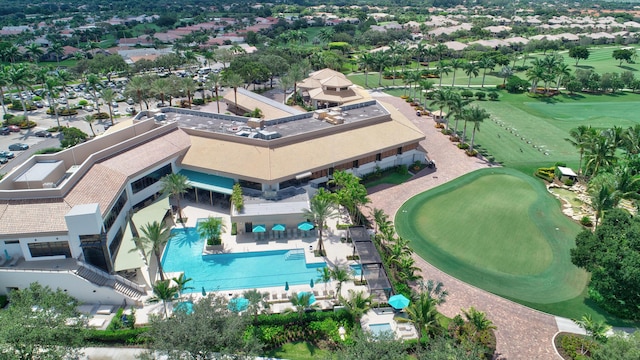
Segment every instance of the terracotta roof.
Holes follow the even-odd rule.
[[[321,101],[325,101],[333,103],[343,104],[344,103],[361,99],[362,97],[353,90],[351,89],[346,90],[342,91],[332,91],[324,90],[321,88],[316,88],[308,91],[310,98],[314,100]]]
[[[3,238],[7,238],[15,235],[28,233],[55,232],[66,232],[67,228],[64,216],[72,207],[62,199],[56,199],[15,200],[4,202],[0,205],[0,233]]]

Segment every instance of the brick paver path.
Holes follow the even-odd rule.
[[[558,359],[552,344],[552,338],[558,329],[554,317],[528,308],[474,287],[444,273],[415,255],[417,265],[422,271],[423,278],[442,282],[449,293],[447,301],[440,306],[440,311],[447,316],[452,317],[461,312],[461,308],[467,309],[472,306],[479,310],[484,311],[497,327],[497,350],[499,358],[535,360]],[[409,181],[397,186],[383,186],[370,190],[371,208],[381,208],[393,219],[400,206],[412,196],[447,182],[472,171],[490,166],[480,158],[470,158],[460,150],[435,128],[433,120],[429,117],[417,117],[414,110],[402,99],[374,91],[373,97],[399,110],[425,133],[426,139],[422,144],[423,148],[427,149],[429,158],[436,162],[436,171],[425,169]]]

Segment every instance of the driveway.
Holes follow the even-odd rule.
[[[446,316],[451,317],[461,313],[460,309],[467,309],[472,306],[479,310],[484,311],[497,327],[497,351],[499,358],[537,360],[558,359],[552,343],[553,336],[558,330],[554,317],[520,305],[472,286],[442,272],[415,254],[416,264],[422,271],[422,275],[425,280],[431,279],[442,282],[449,293],[447,301],[438,308]],[[371,208],[381,208],[393,219],[400,206],[411,197],[475,170],[491,166],[485,160],[474,157],[469,157],[436,128],[432,117],[417,117],[413,108],[400,98],[390,96],[379,91],[371,91],[372,97],[396,108],[422,130],[426,138],[421,144],[428,152],[428,157],[436,163],[436,170],[424,169],[406,183],[392,187],[384,186],[370,189]]]

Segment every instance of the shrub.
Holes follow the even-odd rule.
[[[516,76],[510,76],[507,80],[505,87],[506,90],[510,93],[519,93],[525,91],[529,86],[529,82]]]
[[[580,219],[581,226],[582,225],[586,227],[590,227],[594,225],[593,224],[591,220],[588,216],[585,216]]]
[[[108,326],[106,331],[114,331],[122,329],[127,329],[125,328],[133,329],[135,325],[135,315],[132,314],[128,315],[123,315],[124,309],[120,307],[117,312]]]
[[[23,106],[21,101],[19,100],[13,100],[8,106],[9,109],[19,111],[19,110],[23,110]],[[36,106],[30,103],[26,102],[25,101],[25,106],[28,112],[29,111],[36,110],[37,108]]]
[[[95,114],[94,113],[94,118],[98,120],[100,120],[109,119],[110,117],[108,113],[104,112],[99,112]]]
[[[61,131],[66,127],[62,126],[54,126],[46,130],[49,132],[59,132]]]
[[[6,295],[0,295],[0,309],[4,308],[6,306],[8,302],[7,297]]]
[[[468,150],[464,152],[470,157],[473,157],[477,156],[478,152],[477,150]]]
[[[493,101],[496,101],[499,97],[498,93],[494,92],[490,92],[488,95],[489,99]]]
[[[406,165],[400,165],[396,167],[396,173],[403,175],[406,175],[408,173],[408,169]]]
[[[196,98],[192,99],[192,104],[195,105],[204,105],[205,102],[204,99],[200,98]]]
[[[59,108],[58,111],[58,115],[61,116],[69,116],[76,115],[78,114],[78,110],[73,108],[68,108],[70,109],[64,108]],[[46,113],[50,115],[55,115],[55,113],[53,109],[49,108]]]
[[[51,147],[47,148],[41,149],[35,152],[35,154],[50,154],[59,152],[63,150],[62,148],[58,147]]]
[[[449,129],[444,129],[440,132],[442,132],[442,134],[447,135],[451,135],[453,132],[453,130]]]
[[[458,146],[458,148],[463,149],[465,150],[469,148],[469,144],[465,143],[460,143],[456,146]]]
[[[84,106],[88,105],[88,101],[84,99],[80,100],[78,102],[79,107],[80,106]]]
[[[148,331],[148,328],[135,328],[133,329],[124,329],[112,331],[106,331],[90,329],[91,330],[85,330],[85,337],[87,342],[107,345],[114,344],[142,344],[146,341],[147,337],[145,336]]]
[[[489,163],[494,163],[495,161],[495,157],[493,156],[487,156],[487,161],[489,161]]]
[[[564,180],[564,185],[568,186],[570,186],[568,187],[573,186],[574,182],[572,179],[568,178]]]
[[[597,345],[582,335],[570,334],[559,334],[556,338],[555,344],[560,354],[566,359],[589,359],[588,355],[594,350]]]
[[[487,96],[485,92],[479,91],[475,93],[475,97],[479,100],[484,100],[486,97]]]
[[[231,228],[231,235],[237,235],[237,223],[235,222],[233,222]]]
[[[460,91],[460,96],[465,99],[469,99],[469,98],[473,97],[473,91],[467,89]]]
[[[11,114],[7,114],[9,113],[3,115],[3,119],[6,120],[12,119],[15,115]]]

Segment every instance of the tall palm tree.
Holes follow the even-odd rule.
[[[473,149],[476,131],[480,129],[480,123],[487,119],[491,118],[490,117],[489,113],[487,113],[485,109],[483,109],[478,106],[472,106],[469,108],[464,110],[463,114],[464,120],[473,123],[473,128],[472,137],[469,149],[469,152],[473,152]]]
[[[25,47],[25,53],[27,54],[31,61],[35,62],[37,64],[40,57],[44,54],[44,50],[36,43],[31,43]]]
[[[46,95],[48,102],[49,108],[55,113],[58,130],[61,127],[59,117],[58,107],[54,100],[58,97],[57,88],[59,85],[57,78],[53,77],[49,77],[45,80],[44,87],[44,92]]]
[[[194,280],[192,278],[188,278],[183,274],[185,273],[180,273],[180,275],[176,278],[177,277],[172,278],[172,280],[176,285],[179,300],[182,296],[182,293],[186,290],[194,289],[193,287],[187,286],[187,282],[188,283]]]
[[[147,223],[141,227],[142,236],[135,239],[136,247],[145,254],[152,253],[157,261],[160,278],[163,282],[165,279],[161,261],[161,257],[162,251],[171,236],[170,229],[166,227],[164,223],[160,223],[156,220],[151,223]]]
[[[87,77],[86,84],[87,82],[87,86],[91,91],[93,96],[96,109],[99,114],[100,111],[100,104],[98,96],[98,89],[100,82],[100,78],[95,74],[89,74]]]
[[[170,84],[168,79],[164,78],[158,78],[153,80],[151,84],[149,89],[154,96],[159,96],[162,105],[164,106],[165,100],[165,96],[170,90]]]
[[[186,176],[182,174],[172,173],[165,176],[161,178],[161,193],[174,197],[177,205],[177,209],[179,220],[184,225],[181,212],[180,199],[182,195],[188,191],[191,187],[189,180]]]
[[[14,87],[15,87],[19,95],[20,99],[24,112],[25,119],[28,117],[27,113],[27,109],[25,101],[22,95],[22,91],[27,87],[31,85],[31,74],[28,66],[24,64],[20,64],[16,65],[11,65],[11,66],[7,74],[8,82]]]
[[[93,123],[96,121],[96,117],[93,115],[89,114],[89,115],[84,116],[83,121],[87,122],[89,124],[91,132],[92,132],[92,136],[95,137],[96,135],[93,127]],[[59,120],[58,122],[58,127],[60,127]],[[57,111],[56,109],[56,113],[57,115]]]
[[[283,104],[286,104],[287,96],[288,89],[292,86],[294,82],[289,74],[284,74],[286,75],[281,76],[279,86],[280,84],[280,87],[283,91]]]
[[[430,107],[437,106],[439,109],[442,117],[443,110],[449,103],[452,93],[451,89],[445,89],[441,88],[436,90],[433,95],[433,99],[429,105]],[[448,126],[447,117],[445,117],[445,127],[448,131]]]
[[[60,85],[65,96],[68,100],[67,86],[67,85],[72,79],[71,74],[67,71],[63,69],[61,69],[56,71],[56,76]],[[71,102],[67,101],[66,107],[68,112],[70,109],[70,103]]]
[[[483,69],[483,72],[482,83],[481,87],[484,87],[485,82],[485,78],[487,71],[488,70],[492,70],[494,69],[496,65],[495,61],[491,58],[487,56],[485,56],[480,59],[479,63],[479,67]]]
[[[148,78],[141,76],[135,76],[127,83],[125,92],[131,94],[131,97],[134,98],[140,107],[140,111],[142,112],[142,106],[143,100],[146,104],[146,93],[150,87],[149,85]],[[148,108],[148,102],[147,104],[147,110]]]
[[[10,85],[8,74],[9,70],[10,72],[10,67],[6,66],[0,66],[0,103],[2,107],[3,111],[3,114],[7,114],[7,110],[6,105],[4,101],[5,96],[4,87]]]
[[[427,334],[432,333],[439,325],[437,319],[437,300],[429,296],[429,293],[422,293],[412,300],[411,304],[405,309],[409,317],[410,321],[414,323],[418,331],[419,337],[422,338]]]
[[[197,87],[197,85],[191,77],[186,77],[181,80],[181,90],[182,90],[186,93],[188,102],[189,108],[191,108],[191,98],[192,94],[196,91]]]
[[[640,125],[637,124],[632,127],[627,128],[623,136],[623,147],[626,153],[627,160],[633,156],[640,154]],[[0,80],[2,79],[1,71],[0,73]]]
[[[362,317],[366,312],[370,310],[373,298],[372,294],[368,296],[362,291],[355,291],[349,288],[348,294],[348,298],[340,298],[340,302],[345,308],[352,316],[355,324],[359,324]]]
[[[510,77],[515,73],[512,68],[513,67],[507,66],[503,66],[500,71],[499,74],[503,79],[503,87],[504,87],[506,83],[506,79]]]
[[[384,72],[384,69],[389,66],[391,60],[390,57],[389,53],[388,53],[384,51],[378,51],[374,53],[373,58],[373,62],[375,66],[379,73],[378,86],[382,86],[382,76]]]
[[[434,51],[437,56],[438,60],[439,61],[441,61],[443,59],[444,55],[448,53],[449,49],[447,46],[441,43],[439,43],[434,47]]]
[[[206,85],[207,88],[212,89],[215,94],[216,101],[217,107],[217,112],[220,113],[219,89],[220,87],[221,81],[221,77],[219,73],[210,73],[208,76],[207,80]]]
[[[363,69],[365,78],[365,87],[368,88],[368,75],[369,71],[374,63],[373,59],[374,57],[371,53],[367,52],[363,52],[359,57],[358,60],[358,64],[361,70],[362,69]]]
[[[390,225],[389,217],[388,216],[384,211],[383,209],[374,208],[373,211],[373,218],[376,225],[375,230],[376,235],[382,229]]]
[[[480,66],[475,62],[468,62],[463,65],[463,69],[465,73],[468,77],[468,87],[470,87],[470,84],[472,77],[477,77],[479,74]],[[483,80],[484,82],[484,77]]]
[[[305,79],[307,75],[306,64],[297,63],[292,65],[287,74],[290,78],[293,84],[294,89],[293,96],[293,104],[295,105],[297,102],[297,83]]]
[[[442,79],[444,75],[448,75],[451,71],[450,72],[450,68],[448,65],[445,61],[439,60],[436,66],[436,69],[438,73],[439,79],[439,87],[442,88]]]
[[[326,291],[327,284],[331,281],[332,277],[331,271],[327,266],[320,268],[317,269],[318,274],[317,282],[321,282],[324,284],[325,290]]]
[[[447,116],[455,118],[454,132],[455,136],[458,136],[457,132],[459,120],[462,119],[463,112],[465,108],[471,101],[463,99],[459,93],[452,93],[452,95],[448,102],[449,112]]]
[[[108,106],[109,114],[111,125],[114,125],[113,116],[113,103],[116,97],[116,94],[114,90],[108,87],[104,87],[100,92],[101,96],[103,100],[107,105]]]
[[[458,59],[452,59],[449,64],[452,70],[453,75],[452,76],[452,87],[455,87],[455,81],[456,73],[457,69],[459,69],[463,67],[463,63],[462,60]]]
[[[434,85],[433,81],[429,80],[424,80],[420,79],[418,83],[420,87],[421,93],[425,94],[424,95],[424,102],[422,103],[426,103],[426,100],[428,96],[428,93],[433,90]]]
[[[326,220],[336,216],[335,211],[336,205],[331,195],[322,189],[320,189],[310,201],[310,205],[308,209],[303,209],[302,216],[313,221],[318,231],[318,243],[317,250],[320,255],[324,257],[323,232],[325,226]]]
[[[3,58],[4,56],[6,61],[7,59],[11,64],[15,63],[16,59],[20,58],[21,54],[19,49],[15,44],[11,44],[10,46],[4,49],[3,54]]]
[[[335,298],[339,298],[341,295],[342,284],[352,279],[352,272],[343,266],[335,265],[330,271],[332,279],[337,282],[336,287],[336,293]]]
[[[582,125],[576,128],[572,129],[569,131],[570,138],[564,139],[579,150],[580,157],[579,158],[579,174],[582,174],[582,165],[584,152],[591,142],[593,138],[596,134],[596,130],[590,126]]]
[[[616,190],[615,180],[611,174],[605,173],[592,178],[588,185],[588,191],[591,201],[591,206],[595,213],[595,219],[594,228],[597,228],[599,222],[607,211],[612,209],[618,205],[620,197],[618,192]]]
[[[60,63],[60,57],[64,55],[64,49],[62,44],[58,42],[54,42],[51,46],[50,45],[49,52],[54,54],[56,58],[56,61],[59,66]]]
[[[604,131],[599,131],[597,135],[591,138],[586,149],[586,157],[587,161],[585,165],[585,173],[588,175],[594,176],[598,174],[601,168],[605,168],[613,164],[616,160],[615,152],[616,150],[615,139],[605,134]]]
[[[165,317],[169,316],[168,312],[167,303],[171,301],[178,293],[177,288],[170,286],[170,280],[163,280],[156,282],[152,287],[154,295],[155,296],[147,300],[147,302],[152,303],[162,302],[164,309]]]
[[[526,74],[527,78],[531,83],[531,93],[535,93],[537,90],[537,86],[538,82],[546,77],[546,71],[543,65],[539,60],[540,59],[535,59],[533,63],[532,62],[532,67],[527,70]]]
[[[561,84],[563,80],[569,78],[571,75],[571,71],[570,66],[563,62],[558,64],[557,65],[554,70],[554,75],[555,75],[557,79],[556,86],[556,90],[559,90]]]
[[[243,86],[244,81],[240,75],[236,73],[228,71],[225,71],[223,78],[223,83],[227,86],[233,88],[234,92],[234,99],[235,111],[237,112],[239,111],[238,107],[237,96],[237,88]]]

